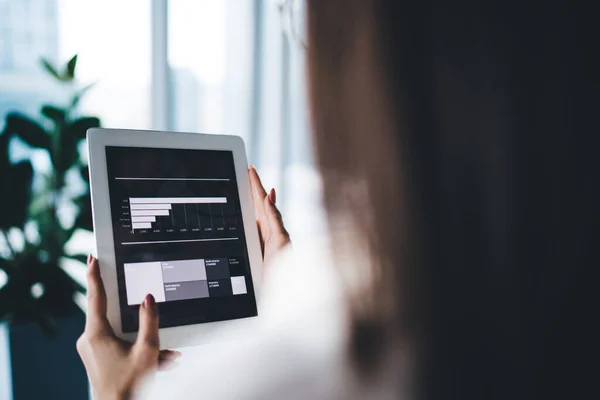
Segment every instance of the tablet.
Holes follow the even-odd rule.
[[[94,231],[101,274],[108,297],[107,317],[117,336],[134,341],[138,327],[139,305],[149,292],[158,301],[161,347],[178,347],[213,340],[208,332],[224,325],[237,326],[258,315],[258,306],[262,259],[249,184],[246,155],[242,139],[234,136],[105,129],[89,129],[87,135]]]

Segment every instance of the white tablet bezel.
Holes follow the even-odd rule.
[[[99,261],[101,274],[108,299],[107,317],[116,335],[130,341],[135,340],[137,333],[126,333],[122,332],[114,245],[105,146],[210,150],[224,150],[232,152],[239,194],[246,241],[257,306],[258,307],[260,296],[262,269],[262,256],[248,176],[248,166],[244,143],[240,137],[224,135],[215,135],[150,131],[93,128],[87,131],[87,136],[93,220],[97,257]],[[214,341],[216,335],[209,334],[218,329],[229,327],[244,331],[256,318],[251,317],[239,319],[160,329],[160,340],[161,348],[180,347]]]

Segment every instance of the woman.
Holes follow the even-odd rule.
[[[295,251],[291,256],[274,256],[288,241],[273,195],[267,196],[253,168],[250,173],[268,270],[265,286],[274,289],[264,300],[263,327],[253,340],[213,358],[198,360],[198,369],[184,371],[169,384],[147,386],[150,396],[176,398],[454,398],[458,399],[600,397],[596,381],[599,330],[597,324],[599,257],[597,247],[600,210],[597,121],[599,85],[595,14],[574,2],[505,1],[501,2],[372,0],[313,0],[308,2],[308,79],[316,155],[324,183],[324,202],[329,218],[331,255],[326,250]],[[88,323],[78,347],[98,398],[123,398],[139,390],[141,380],[174,354],[158,352],[156,310],[151,300],[141,310],[140,338],[131,347],[116,340],[107,327],[97,261],[90,261]],[[281,282],[303,281],[302,275],[323,283],[317,301],[281,290]],[[288,315],[272,306],[285,303]]]

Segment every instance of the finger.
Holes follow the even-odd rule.
[[[182,355],[179,351],[171,350],[160,350],[158,358],[158,366],[159,370],[167,370],[171,369],[175,365],[176,365],[175,361]]]
[[[175,360],[171,360],[167,361],[159,361],[158,368],[158,370],[163,372],[172,370],[178,367],[179,367],[179,363]]]
[[[253,166],[249,166],[249,175],[252,194],[253,201],[255,209],[256,210],[258,219],[260,219],[260,217],[265,215],[265,211],[263,203],[263,200],[267,194],[262,184],[259,176],[257,172]]]
[[[261,248],[264,254],[264,243],[268,241],[270,236],[270,232],[268,220],[265,212],[265,208],[263,202],[267,194],[262,184],[259,176],[256,170],[253,166],[249,166],[249,174],[252,196],[255,210],[261,245]]]
[[[152,294],[148,294],[140,306],[139,311],[139,330],[136,342],[134,346],[141,347],[145,349],[149,348],[158,352],[159,348],[159,326],[158,307]]]
[[[85,331],[92,333],[103,333],[112,331],[106,317],[107,309],[107,299],[104,287],[100,273],[99,264],[97,259],[89,255],[87,261],[88,266],[87,277],[87,313]]]
[[[269,229],[271,234],[269,239],[278,238],[284,241],[289,241],[289,235],[287,231],[284,226],[281,214],[277,207],[270,199],[276,197],[274,189],[271,189],[269,195],[265,197],[263,202],[268,222]]]
[[[165,350],[161,350],[159,353],[159,361],[162,360],[174,360],[180,357],[181,357],[182,353],[176,350],[166,349]]]
[[[269,240],[271,236],[271,232],[268,219],[266,215],[264,214],[257,219],[257,223],[261,248],[264,254],[264,246]]]

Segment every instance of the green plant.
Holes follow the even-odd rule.
[[[98,118],[78,115],[77,110],[80,101],[91,85],[78,90],[75,77],[77,58],[75,54],[60,72],[48,61],[42,59],[42,64],[49,76],[70,92],[70,99],[65,107],[47,104],[41,107],[41,114],[43,118],[40,122],[20,113],[10,113],[6,116],[4,129],[0,135],[0,242],[4,242],[4,250],[0,257],[0,269],[6,273],[7,279],[5,284],[0,290],[0,319],[8,319],[14,323],[36,321],[49,335],[55,332],[55,317],[68,315],[78,310],[73,300],[75,293],[85,290],[60,267],[66,257],[84,261],[85,255],[65,255],[65,244],[70,240],[77,229],[92,230],[92,223],[87,162],[80,152],[81,144],[89,128],[101,126]],[[11,163],[9,155],[9,144],[13,138],[19,138],[35,150],[41,150],[47,153],[51,161],[51,171],[34,171],[30,159],[16,164]],[[15,230],[24,238],[26,229],[35,229],[38,233],[38,240],[26,240],[24,246],[18,249],[12,248],[8,239],[9,233]],[[65,203],[77,214],[74,223],[65,223],[59,214]],[[77,173],[85,183],[77,195],[69,177]],[[36,185],[32,185],[35,177]]]

